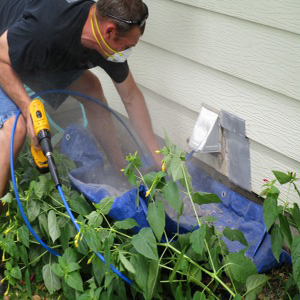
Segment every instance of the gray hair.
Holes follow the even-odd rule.
[[[132,26],[139,26],[137,25],[132,25],[115,19],[108,16],[109,15],[115,16],[120,19],[127,20],[139,21],[145,18],[146,12],[144,3],[140,0],[98,0],[96,4],[97,13],[100,18],[104,20],[109,20],[115,24],[117,28],[119,36],[125,36],[127,32],[129,32],[132,28]],[[142,35],[145,29],[145,23],[140,29]]]

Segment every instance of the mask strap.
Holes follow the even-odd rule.
[[[96,35],[93,22],[93,18],[91,16],[91,25],[93,34],[95,39],[100,47],[107,56],[112,58],[112,56],[107,53],[103,48]],[[95,9],[96,11],[96,8]],[[97,22],[96,23],[97,25]]]
[[[102,40],[106,46],[109,50],[115,53],[118,53],[121,57],[122,53],[115,50],[110,47],[107,43],[103,37],[99,28],[99,27],[96,16],[96,7],[94,11],[94,16],[97,30]]]

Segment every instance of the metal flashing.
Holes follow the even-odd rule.
[[[235,133],[241,136],[246,137],[246,131],[245,120],[242,119],[230,113],[223,110],[221,110],[220,123],[223,128],[227,130]]]
[[[225,130],[226,138],[226,142],[228,165],[228,178],[235,184],[251,192],[251,170],[250,157],[249,140],[246,138],[229,130]]]

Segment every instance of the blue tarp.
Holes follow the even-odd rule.
[[[247,256],[253,260],[259,272],[264,272],[284,262],[291,263],[291,258],[283,249],[280,258],[280,263],[278,263],[272,253],[270,236],[266,232],[266,228],[264,222],[262,206],[248,200],[206,174],[200,169],[188,162],[188,166],[193,182],[193,187],[195,191],[217,194],[222,202],[217,204],[211,204],[198,206],[197,210],[200,217],[210,215],[216,217],[215,227],[220,231],[227,226],[233,229],[237,229],[242,231],[250,246],[246,253]],[[78,168],[71,171],[69,175],[72,185],[86,196],[86,198],[95,203],[99,203],[105,197],[112,195],[112,192],[108,185],[103,185],[99,173],[104,169],[102,156],[99,151],[95,141],[85,129],[79,125],[71,125],[66,130],[63,138],[62,147],[62,152],[74,160]],[[145,196],[146,190],[142,185],[139,189],[140,206],[136,206],[137,189],[133,188],[117,196],[110,211],[109,216],[116,220],[123,220],[127,218],[135,219],[141,228],[149,226],[146,218],[147,214],[147,200]],[[196,224],[196,220],[193,214],[189,213],[189,207],[185,205],[185,210],[179,220],[180,228],[180,233],[190,232]],[[166,203],[166,232],[171,235],[177,231],[177,227],[176,218],[173,211]],[[225,237],[224,240],[228,247],[229,251],[235,252],[245,248],[241,243],[229,241]]]

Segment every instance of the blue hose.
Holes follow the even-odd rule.
[[[15,178],[14,173],[14,161],[13,154],[14,138],[17,122],[18,119],[21,113],[20,110],[17,113],[14,124],[13,125],[12,133],[10,147],[10,163],[12,178],[13,187],[15,192],[15,194],[20,211],[21,214],[25,222],[25,223],[29,230],[38,242],[47,250],[51,253],[56,256],[61,256],[57,252],[47,246],[39,237],[33,229],[30,224],[26,216],[21,203],[18,192]]]
[[[71,219],[71,220],[79,233],[80,231],[80,227],[77,223],[73,214],[71,211],[69,206],[65,198],[60,184],[57,187],[58,190],[65,207],[67,212]],[[125,276],[112,265],[110,263],[110,269],[118,276],[126,282],[130,284],[132,284],[132,281]],[[93,251],[100,260],[104,263],[105,263],[105,260],[102,254],[98,252]],[[82,236],[84,237],[83,234]]]
[[[61,255],[46,245],[39,237],[33,229],[30,224],[23,209],[19,196],[18,192],[15,178],[14,173],[14,160],[13,155],[14,137],[18,119],[22,111],[18,110],[13,126],[10,147],[10,163],[12,179],[13,186],[15,194],[20,211],[22,217],[26,225],[31,233],[38,242],[47,250],[51,253],[56,256],[61,256]],[[114,111],[104,104],[100,102],[96,99],[73,91],[63,90],[52,90],[50,91],[44,91],[30,96],[32,99],[45,94],[57,93],[64,94],[74,95],[78,96],[83,97],[105,108],[113,114],[121,123],[126,129],[130,135],[136,143],[142,155],[143,152],[140,148],[138,143],[133,135],[129,129],[123,121]],[[70,218],[78,232],[80,232],[80,226],[76,222],[75,218],[65,198],[60,184],[57,187],[58,190],[67,212]],[[118,276],[126,282],[132,284],[131,280],[125,276],[112,265],[110,265],[110,269]],[[101,253],[93,251],[100,260],[105,264],[105,259]]]

